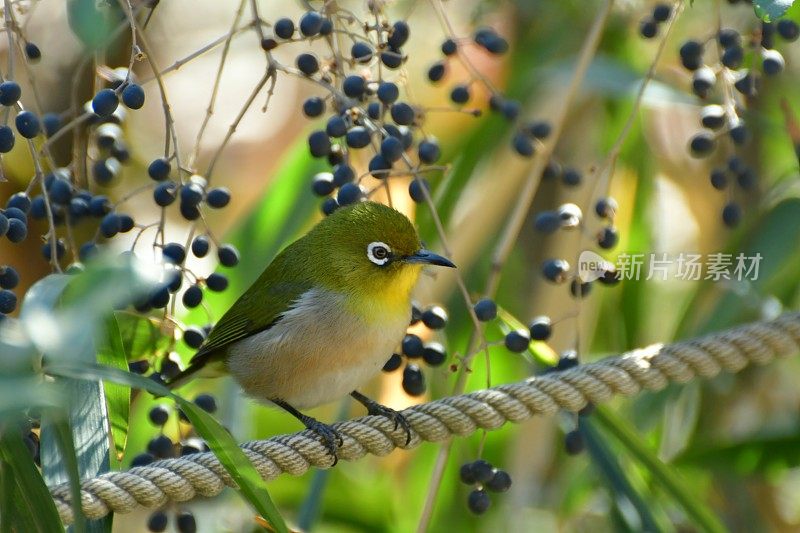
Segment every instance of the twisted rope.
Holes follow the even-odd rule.
[[[466,436],[480,429],[496,429],[508,422],[521,422],[535,415],[553,415],[561,409],[577,412],[589,403],[603,403],[616,394],[631,396],[643,390],[658,391],[670,382],[685,383],[696,377],[711,378],[723,371],[738,372],[750,363],[765,364],[778,357],[790,356],[800,351],[800,313],[788,313],[772,321],[752,323],[691,340],[665,345],[658,344],[573,368],[491,388],[410,407],[402,412],[411,427],[412,439],[406,446],[406,434],[385,417],[367,416],[333,425],[345,440],[338,453],[341,460],[355,461],[368,454],[383,456],[400,447],[408,449],[419,446],[423,441],[438,442],[454,436]],[[159,507],[171,500],[181,502],[200,496],[210,497],[235,484],[213,453],[207,452],[158,461],[146,466],[135,467],[125,472],[109,472],[81,483],[81,504],[86,517],[94,519],[111,513],[127,513],[139,505],[151,508]],[[315,433],[306,431],[240,444],[243,450],[263,478],[268,481],[282,474],[301,475],[311,467],[326,468],[331,466],[332,458]],[[69,485],[63,484],[50,489],[62,521],[67,525],[73,521]]]

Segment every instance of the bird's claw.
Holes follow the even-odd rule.
[[[380,404],[376,402],[373,402],[367,406],[368,414],[385,417],[394,422],[394,430],[396,431],[398,427],[402,427],[406,434],[406,446],[411,442],[411,429],[405,416],[393,409]]]
[[[306,428],[316,433],[322,440],[323,444],[334,459],[334,461],[331,466],[335,466],[338,462],[338,448],[344,445],[343,438],[339,432],[331,426],[318,421],[315,419],[310,419],[305,421]]]

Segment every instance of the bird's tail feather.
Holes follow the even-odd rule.
[[[202,357],[195,356],[190,363],[188,367],[168,382],[165,385],[170,389],[175,389],[181,387],[193,379],[198,378],[209,378],[218,377],[228,374],[223,362],[202,354]]]
[[[193,378],[203,367],[203,365],[191,365],[182,371],[176,376],[166,383],[166,385],[170,390],[176,389],[181,387]]]

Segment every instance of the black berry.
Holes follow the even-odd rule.
[[[585,442],[583,436],[580,431],[576,430],[572,430],[565,435],[565,446],[566,452],[570,455],[576,455],[582,452],[585,448]]]
[[[607,226],[602,228],[598,234],[597,239],[598,246],[603,249],[610,249],[615,247],[619,240],[619,232],[615,227],[611,226]]]
[[[162,405],[155,405],[149,412],[148,416],[151,423],[157,426],[163,426],[168,421],[169,415],[169,411],[166,406]]]
[[[692,155],[697,158],[708,156],[714,150],[716,143],[714,135],[709,132],[700,132],[691,139],[689,148]]]
[[[528,349],[531,340],[529,332],[527,329],[518,329],[510,332],[505,336],[504,343],[507,349],[516,353],[521,353]]]
[[[186,345],[191,348],[196,349],[200,347],[205,339],[206,335],[203,329],[195,326],[189,326],[184,330],[182,339]]]
[[[177,529],[179,533],[196,533],[197,529],[197,525],[196,520],[194,516],[191,512],[187,511],[183,511],[178,514],[176,521]]]
[[[222,274],[218,273],[213,273],[206,278],[206,284],[209,289],[215,292],[221,292],[227,289],[229,282],[226,276]]]
[[[192,285],[186,289],[182,297],[182,301],[185,307],[190,308],[194,308],[201,304],[203,297],[203,293],[201,288],[196,285]]]
[[[199,407],[208,413],[212,413],[216,412],[217,408],[216,400],[212,395],[208,394],[200,394],[194,399],[194,403]]]
[[[239,262],[240,258],[238,250],[231,244],[225,244],[220,246],[218,250],[218,257],[220,264],[226,267],[232,267],[236,266]]]
[[[194,238],[191,245],[192,254],[199,258],[205,257],[209,251],[210,243],[207,237],[203,235],[201,235]]]
[[[542,265],[542,272],[545,278],[556,283],[560,283],[566,280],[566,275],[569,270],[569,264],[564,259],[547,259]]]
[[[133,83],[129,83],[123,90],[121,95],[123,104],[127,107],[134,110],[139,109],[145,104],[145,94],[143,89],[140,85]]]
[[[724,206],[722,213],[722,219],[725,225],[729,227],[734,227],[738,225],[741,219],[742,213],[741,207],[737,203],[733,202],[730,202]]]
[[[17,303],[17,298],[15,294],[11,291],[6,289],[0,289],[0,313],[7,314],[13,312],[16,307]]]
[[[490,491],[495,492],[506,492],[510,487],[512,483],[510,475],[506,472],[502,470],[495,470],[492,479],[485,483],[485,488]]]
[[[318,13],[313,11],[309,11],[300,18],[299,25],[300,32],[305,36],[308,37],[316,35],[320,32],[323,24],[323,17]]]
[[[168,518],[166,513],[162,511],[156,511],[149,516],[147,523],[147,527],[149,531],[156,533],[160,533],[166,530],[168,523]]]
[[[0,128],[0,153],[6,153],[10,152],[13,148],[15,143],[15,137],[13,131],[10,127],[6,125],[2,125]]]
[[[418,365],[411,363],[404,368],[403,372],[402,385],[405,392],[411,396],[421,396],[425,391],[425,378]]]
[[[491,504],[491,501],[487,493],[484,490],[476,489],[471,491],[468,497],[468,507],[471,512],[478,515],[485,513],[489,508]]]
[[[28,111],[23,111],[16,116],[15,123],[17,130],[23,137],[30,139],[36,138],[40,131],[40,121],[35,113]]]
[[[474,311],[479,321],[486,322],[494,319],[497,315],[497,305],[492,299],[484,298],[475,303],[474,307]]]
[[[102,117],[107,117],[113,114],[113,112],[117,109],[119,102],[118,97],[114,90],[106,88],[99,91],[94,97],[91,104],[95,114]]]
[[[423,312],[421,319],[427,327],[434,330],[442,329],[447,325],[448,315],[444,308],[437,306],[432,306]]]
[[[210,207],[219,209],[227,206],[231,198],[230,191],[225,187],[220,187],[209,190],[206,196],[206,202]]]
[[[382,370],[385,372],[392,372],[396,370],[401,366],[402,362],[402,357],[397,354],[393,354],[389,359],[384,365]]]
[[[13,81],[7,81],[0,83],[0,104],[7,106],[12,106],[18,101],[21,95],[21,88],[17,82]]]
[[[422,340],[416,334],[406,334],[402,341],[402,353],[410,358],[417,358],[422,357],[424,350],[424,346]]]
[[[552,326],[550,318],[546,316],[540,316],[533,318],[529,324],[529,331],[531,339],[539,341],[545,341],[550,338],[552,331]]]
[[[293,35],[295,27],[294,28],[294,23],[291,19],[287,18],[280,18],[274,23],[273,30],[276,36],[280,37],[282,39],[291,39]]]

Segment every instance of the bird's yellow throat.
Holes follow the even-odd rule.
[[[364,280],[363,289],[349,298],[348,310],[359,316],[363,317],[368,323],[379,323],[387,317],[393,317],[398,313],[409,313],[411,294],[420,276],[423,266],[415,264],[405,264],[390,279],[374,278]]]

